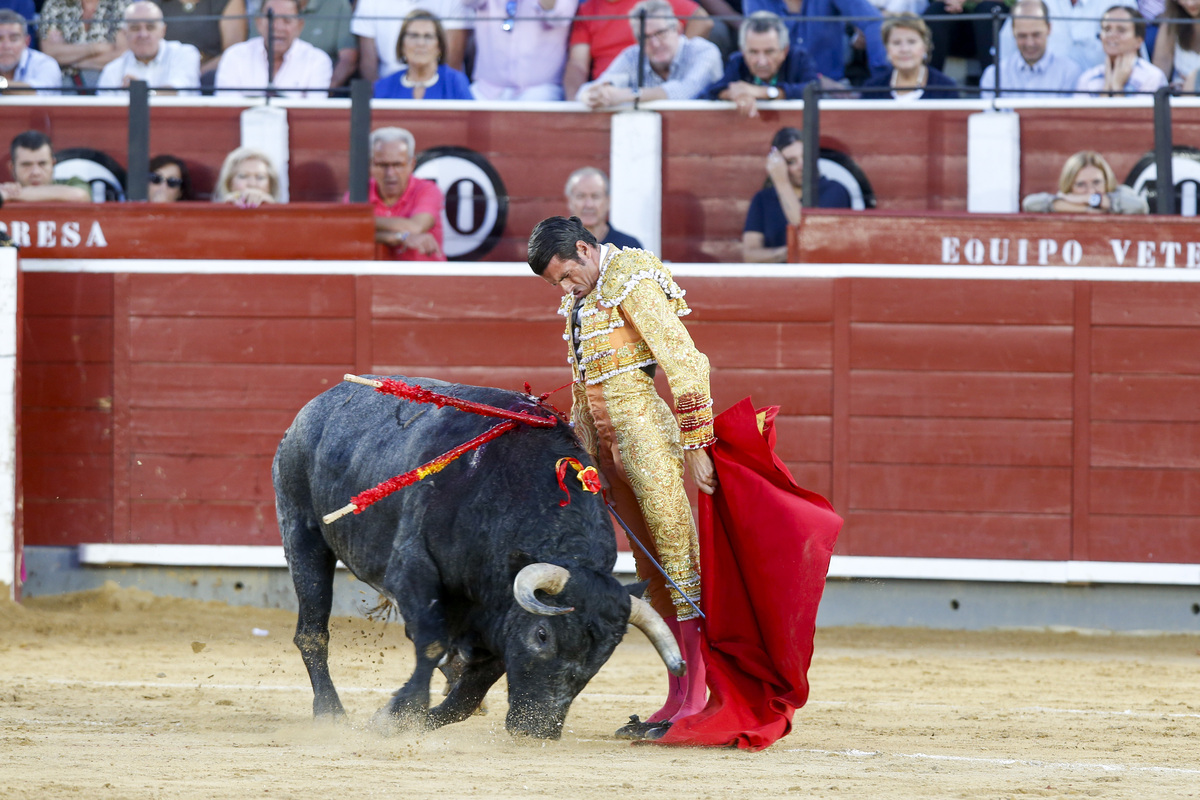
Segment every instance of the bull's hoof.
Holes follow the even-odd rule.
[[[348,718],[344,710],[340,708],[339,709],[313,713],[313,719],[314,723],[320,725],[338,725],[345,724]]]
[[[668,732],[672,725],[671,721],[663,721],[648,730],[643,738],[647,740],[656,740],[660,739]]]
[[[657,726],[660,723],[642,721],[638,715],[634,714],[629,716],[629,722],[615,731],[614,736],[619,739],[637,740],[645,738],[648,731]]]
[[[375,734],[385,737],[396,736],[423,730],[428,727],[422,717],[415,717],[411,715],[394,713],[389,706],[376,710],[366,728]]]
[[[332,701],[314,700],[313,709],[313,715],[315,720],[326,720],[341,721],[345,719],[346,715],[345,710],[340,701],[335,698]]]

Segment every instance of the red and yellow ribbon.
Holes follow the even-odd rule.
[[[559,503],[560,507],[564,507],[570,504],[570,494],[565,483],[566,470],[569,466],[576,471],[576,476],[584,490],[591,493],[602,493],[602,486],[599,474],[595,467],[582,465],[578,460],[572,457],[559,458],[555,468],[558,484],[561,490],[568,496]]]

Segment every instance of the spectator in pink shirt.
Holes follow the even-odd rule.
[[[567,42],[572,22],[579,0],[464,0],[464,4],[475,13],[474,34],[476,52],[474,65],[472,90],[477,99],[488,100],[559,101],[564,99],[562,85],[563,71],[567,56]]]
[[[392,260],[444,261],[442,216],[444,198],[436,183],[412,176],[416,158],[415,139],[409,131],[395,126],[375,129],[370,135],[371,162],[368,201],[374,208],[376,224],[375,241],[387,247]]]

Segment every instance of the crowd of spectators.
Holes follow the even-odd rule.
[[[793,99],[813,80],[834,97],[919,98],[991,95],[1036,93],[1105,96],[1151,91],[1164,83],[1193,92],[1200,63],[1200,0],[699,0],[275,0],[0,0],[0,92],[26,91],[84,93],[123,91],[133,80],[145,80],[155,92],[320,97],[345,93],[352,78],[369,80],[380,99],[578,101],[598,110],[655,98],[731,100],[743,115],[756,116],[761,101]],[[945,66],[952,56],[974,66],[952,71]]]
[[[142,80],[156,93],[318,97],[340,92],[355,77],[371,81],[376,99],[574,101],[596,111],[664,99],[730,100],[742,116],[757,117],[764,102],[797,99],[813,81],[835,96],[904,101],[975,96],[974,81],[958,82],[941,70],[951,55],[975,61],[981,69],[980,95],[1105,97],[1153,91],[1167,83],[1194,92],[1200,71],[1199,0],[736,0],[423,0],[0,0],[0,92],[118,94]],[[411,132],[384,127],[372,133],[369,201],[377,211],[376,241],[389,258],[444,259],[441,219],[444,200],[435,184],[412,176],[417,153]],[[742,243],[745,260],[770,261],[784,258],[786,228],[800,219],[803,148],[798,130],[780,129],[765,160],[765,186],[752,200]],[[1087,151],[1067,162],[1057,194],[1027,197],[1026,210],[1144,213],[1114,182],[1104,158]],[[242,147],[227,155],[211,199],[249,208],[282,201],[279,175],[267,153]],[[26,132],[9,153],[13,181],[0,186],[0,200],[25,201],[72,196],[84,188],[52,181],[53,153],[48,140]],[[601,170],[587,166],[570,175],[565,191],[568,208],[602,241],[637,244],[608,223],[608,178]],[[155,203],[196,199],[185,161],[161,154],[150,163],[148,194]],[[820,179],[818,206],[849,207],[849,197],[840,184]]]

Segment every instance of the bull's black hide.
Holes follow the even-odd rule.
[[[440,726],[469,717],[501,674],[508,673],[509,709],[506,724],[511,732],[557,739],[572,700],[611,655],[631,620],[648,632],[671,669],[682,668],[661,618],[645,619],[646,603],[633,599],[612,575],[616,553],[612,528],[600,496],[583,491],[577,479],[569,478],[571,504],[564,506],[553,468],[564,455],[590,463],[566,422],[542,429],[524,424],[458,459],[439,472],[363,510],[326,525],[320,519],[362,491],[431,460],[500,423],[499,419],[402,400],[359,385],[343,382],[305,405],[279,445],[273,467],[279,527],[300,606],[295,639],[314,686],[314,715],[344,715],[327,663],[334,566],[339,559],[356,575],[398,606],[415,649],[417,667],[381,714],[401,725]],[[501,390],[398,377],[434,391],[503,408],[550,415],[528,396]],[[438,663],[456,653],[465,663],[457,680],[440,706],[429,709],[429,679]],[[514,594],[514,579],[525,586],[524,601]]]

